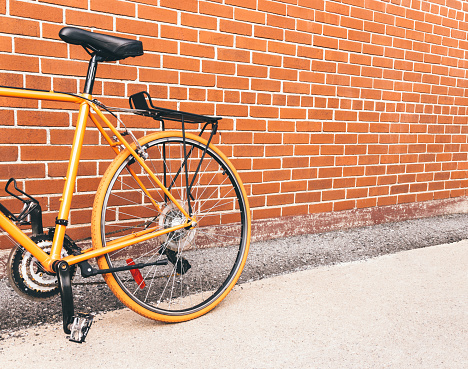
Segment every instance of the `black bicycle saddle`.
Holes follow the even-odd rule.
[[[143,46],[141,41],[129,39],[92,32],[73,27],[65,27],[60,30],[59,35],[62,40],[68,43],[82,46],[86,49],[88,49],[104,59],[103,61],[115,61],[130,57],[134,57],[143,55]]]

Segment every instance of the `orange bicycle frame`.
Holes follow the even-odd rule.
[[[73,255],[63,258],[69,265],[76,264],[89,259],[101,256],[106,254],[149,239],[190,226],[194,220],[171,194],[146,164],[144,160],[135,150],[133,145],[129,144],[119,132],[93,102],[90,94],[75,95],[51,91],[40,91],[24,89],[0,87],[0,97],[10,97],[75,103],[79,105],[79,112],[64,187],[57,218],[62,224],[56,224],[50,255],[46,253],[6,216],[0,211],[0,227],[37,259],[47,271],[53,272],[53,264],[61,259],[62,246],[68,221],[74,189],[88,116],[117,155],[120,151],[117,146],[124,147],[135,159],[174,204],[186,216],[186,223],[165,229],[159,230],[155,227],[131,234],[109,242],[104,248],[86,250],[77,256]],[[130,173],[137,181],[142,189],[149,197],[156,209],[160,210],[158,205],[152,198],[134,171],[129,168]],[[99,122],[95,115],[100,118],[116,138],[114,142],[110,137]]]

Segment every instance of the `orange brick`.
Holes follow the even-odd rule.
[[[160,0],[160,6],[164,8],[170,8],[191,12],[197,12],[198,10],[198,0],[185,0],[182,2],[175,2],[171,0]]]
[[[272,14],[267,14],[267,25],[284,29],[290,29],[294,30],[296,27],[296,23],[294,18]]]
[[[252,79],[251,82],[251,89],[253,90],[262,91],[279,92],[281,89],[281,83],[280,81],[261,79]]]
[[[179,74],[177,71],[173,71],[154,69],[140,69],[139,74],[140,72],[140,79],[141,81],[157,83],[166,83],[175,84],[179,83]]]
[[[210,74],[194,73],[180,72],[180,84],[183,85],[195,86],[214,87],[216,82],[215,83],[216,79],[215,75]]]
[[[178,42],[176,41],[163,39],[159,39],[140,37],[140,41],[142,41],[144,50],[147,51],[164,52],[164,54],[178,54]]]
[[[139,20],[134,20],[128,19],[116,18],[116,32],[128,33],[138,35],[143,35],[157,37],[158,35],[158,27],[152,22],[143,21]]]
[[[275,107],[257,106],[252,106],[250,109],[250,114],[252,117],[261,118],[278,118],[279,116],[279,109]]]
[[[180,57],[178,56],[164,55],[163,60],[163,67],[168,69],[183,70],[196,71],[200,71],[200,60],[191,58]]]
[[[268,76],[268,68],[263,66],[247,65],[242,64],[238,64],[237,67],[237,74],[240,76],[250,77],[265,78]]]
[[[267,49],[267,44],[266,40],[251,38],[239,36],[237,36],[236,39],[236,46],[237,48],[262,51],[266,51]]]
[[[198,42],[198,33],[196,30],[182,27],[165,25],[163,24],[161,27],[161,37],[164,38],[173,39],[192,42]]]
[[[177,11],[172,9],[166,9],[161,7],[157,7],[153,5],[155,1],[149,1],[150,6],[138,4],[138,17],[141,19],[146,19],[158,22],[177,24]],[[185,2],[189,3],[190,1]]]
[[[48,21],[61,23],[63,20],[63,13],[62,9],[55,7],[50,7],[50,6],[11,0],[10,3],[10,15],[28,18],[37,19]]]
[[[310,94],[310,85],[308,84],[297,82],[283,82],[283,90],[285,93],[302,94]]]
[[[181,13],[181,24],[187,26],[193,27],[213,30],[217,30],[217,19],[213,17],[198,14],[186,13]],[[154,8],[158,10],[160,8]]]
[[[245,50],[240,50],[222,49],[218,49],[218,59],[221,60],[229,61],[246,62],[250,62],[250,52]]]
[[[196,44],[180,42],[180,54],[183,55],[193,56],[205,58],[214,58],[215,54],[215,52],[214,47],[210,46]]]
[[[233,35],[225,34],[217,32],[205,31],[200,31],[199,35],[199,39],[200,43],[205,44],[209,44],[223,46],[232,47],[234,44],[234,37]],[[236,50],[231,50],[234,51]]]
[[[54,42],[41,40],[21,38],[15,38],[15,52],[24,54],[49,56],[66,58],[68,54],[66,44],[62,42]]]
[[[31,126],[70,126],[69,113],[58,112],[38,111],[31,111],[23,110],[17,112],[18,125]]]
[[[136,6],[133,4],[125,1],[115,0],[91,0],[91,10],[96,11],[109,13],[126,16],[133,17],[135,16],[135,10]]]
[[[275,1],[263,0],[258,0],[258,9],[259,11],[263,11],[267,13],[272,13],[282,15],[286,15],[286,5]]]
[[[79,11],[70,9],[65,9],[65,17],[67,21],[67,24],[72,25],[88,27],[94,27],[98,24],[100,29],[111,30],[113,29],[113,20],[112,16],[87,12],[83,11]]]
[[[310,9],[307,8],[291,5],[287,7],[287,14],[289,17],[298,18],[304,19],[309,21],[310,20],[314,19],[314,11]]]
[[[45,176],[45,166],[43,163],[25,164],[14,164],[8,163],[10,164],[0,165],[0,178],[9,178],[13,177],[17,179],[24,178],[41,178]]]
[[[266,26],[259,25],[255,25],[254,28],[254,36],[256,37],[269,39],[273,39],[282,41],[284,38],[284,32],[282,29]]]
[[[254,138],[254,143],[257,144],[281,144],[282,142],[282,134],[278,133],[255,133]]]
[[[217,76],[217,86],[218,88],[241,89],[245,90],[249,89],[249,82],[250,82],[248,78],[236,77],[221,76]]]
[[[0,146],[0,161],[5,162],[13,161],[17,161],[18,157],[18,148],[14,147],[4,147]]]
[[[39,62],[38,58],[19,55],[10,54],[6,54],[1,56],[0,61],[0,69],[15,71],[34,72],[39,72]]]
[[[88,0],[47,0],[43,2],[46,2],[50,4],[62,5],[70,7],[77,8],[88,9]]]
[[[221,19],[220,22],[220,31],[224,33],[230,33],[243,35],[247,36],[251,36],[253,32],[253,27],[251,24],[247,23],[229,20]]]
[[[207,73],[224,74],[233,75],[235,74],[236,66],[234,63],[223,62],[204,60],[202,62],[202,72]]]
[[[257,0],[226,0],[225,3],[230,5],[234,5],[237,7],[242,7],[252,9],[256,9],[257,5]]]
[[[220,4],[213,3],[204,1],[199,1],[199,11],[201,14],[205,14],[223,18],[233,18],[233,14],[234,12],[233,7]]]
[[[236,8],[235,9],[234,18],[237,20],[243,21],[251,23],[265,24],[266,18],[266,14],[263,12],[248,9]],[[254,10],[256,7],[255,5]]]
[[[281,108],[280,113],[280,118],[283,119],[305,119],[307,115],[307,110],[302,108]]]
[[[11,52],[12,50],[12,39],[13,38],[9,37],[0,36],[0,51],[7,52]]]
[[[247,117],[248,115],[248,107],[244,105],[232,104],[217,104],[216,107],[216,114],[220,116],[228,116],[243,117]]]

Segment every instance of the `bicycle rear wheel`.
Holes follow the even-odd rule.
[[[151,319],[173,322],[183,321],[195,318],[211,310],[229,293],[241,275],[247,257],[250,240],[250,213],[246,193],[237,172],[227,158],[215,146],[206,147],[206,141],[195,135],[187,134],[185,151],[182,135],[177,132],[161,132],[141,138],[140,143],[148,155],[145,162],[186,211],[196,217],[197,225],[191,229],[182,229],[133,245],[98,258],[98,264],[101,269],[113,268],[133,263],[148,264],[167,259],[168,265],[153,265],[140,269],[141,273],[124,271],[104,275],[105,280],[115,295],[127,306],[136,312]],[[118,239],[146,229],[164,229],[185,223],[185,217],[128,152],[123,150],[105,172],[97,192],[92,215],[92,238],[94,248],[101,248]],[[187,182],[191,187],[187,198]],[[141,184],[134,178],[135,173]],[[187,159],[185,167],[184,155]]]

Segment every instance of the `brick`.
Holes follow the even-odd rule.
[[[282,15],[286,15],[286,5],[275,1],[263,0],[258,0],[258,9],[259,11],[263,11],[267,13],[272,13]]]
[[[204,1],[199,1],[198,3],[199,11],[201,14],[205,14],[223,18],[228,18],[232,19],[233,17],[234,12],[233,7],[215,3]]]
[[[181,24],[186,26],[205,29],[212,30],[217,30],[217,19],[213,17],[208,16],[199,14],[185,13],[185,12],[181,14]],[[160,8],[153,8],[159,12]],[[175,22],[171,23],[177,23],[177,17],[175,17]]]
[[[0,51],[5,52],[12,52],[12,38],[10,37],[0,36]]]
[[[253,63],[263,65],[273,66],[280,67],[282,64],[282,60],[281,56],[274,55],[270,54],[257,53],[253,53],[252,55],[252,59]]]
[[[92,11],[97,11],[101,12],[127,16],[131,17],[135,17],[135,11],[136,5],[125,1],[115,0],[90,0],[90,7]]]
[[[55,42],[33,39],[19,38],[15,38],[15,52],[17,53],[35,55],[39,55],[57,57],[66,58],[68,54],[66,44],[62,42]]]
[[[175,26],[166,25],[162,24],[161,27],[161,38],[165,38],[185,41],[192,42],[198,42],[198,33],[195,29],[186,28]]]
[[[43,163],[25,164],[11,164],[0,165],[0,178],[10,178],[12,177],[17,179],[24,178],[25,174],[27,174],[27,178],[41,178],[45,176],[45,166]]]
[[[247,117],[248,115],[248,107],[244,105],[232,104],[217,104],[216,107],[216,114],[220,116],[228,116],[243,117]]]
[[[340,15],[334,14],[329,12],[317,11],[315,13],[315,20],[321,23],[330,24],[338,26],[339,24]]]
[[[258,158],[254,160],[253,165],[253,169],[263,169],[280,169],[281,167],[281,160],[278,158],[268,158],[264,159]],[[279,183],[278,185],[278,190],[279,188]]]
[[[250,116],[257,118],[278,118],[279,116],[279,109],[275,107],[269,107],[263,106],[265,107],[259,106],[252,106],[250,109]]]
[[[269,39],[273,39],[282,41],[284,38],[284,33],[283,29],[266,26],[259,25],[255,25],[254,28],[254,36],[256,37]]]
[[[68,6],[69,7],[77,8],[88,9],[88,0],[43,0],[42,2],[51,4]]]
[[[289,29],[294,30],[296,27],[296,23],[294,18],[290,17],[282,16],[274,14],[267,14],[267,22],[266,24],[273,27],[277,27],[283,29]]]
[[[252,36],[253,32],[253,27],[251,24],[247,23],[229,20],[221,19],[219,28],[222,33],[229,33],[248,36]]]
[[[237,36],[236,39],[236,47],[241,49],[245,49],[261,51],[266,51],[267,49],[267,44],[266,40]]]
[[[266,78],[268,74],[268,68],[263,66],[247,65],[242,64],[238,64],[237,67],[237,73],[239,76],[252,77],[262,78]]]
[[[243,21],[251,23],[265,24],[266,22],[266,14],[262,12],[248,9],[237,8],[237,6],[234,11],[234,18],[237,20]],[[255,9],[257,5],[255,5],[253,9]]]
[[[138,4],[138,17],[141,19],[152,20],[152,21],[168,23],[177,24],[178,20],[178,16],[176,10],[153,6],[154,2],[150,1],[148,2],[151,6],[144,5],[142,4]]]
[[[303,7],[295,6],[292,5],[287,7],[287,15],[290,17],[295,18],[299,18],[304,19],[308,21],[314,19],[314,10]]]
[[[217,76],[217,87],[220,88],[238,89],[245,90],[249,89],[249,82],[250,82],[248,78],[237,77],[221,76]]]
[[[95,27],[96,24],[99,24],[99,29],[112,30],[113,28],[113,20],[112,16],[81,11],[74,10],[70,9],[65,9],[65,19],[68,25],[73,25],[87,27]]]
[[[14,147],[6,147],[0,146],[0,161],[3,162],[8,162],[17,161],[18,157],[18,148]]]
[[[68,113],[60,112],[50,112],[41,110],[39,111],[31,111],[23,110],[17,112],[18,124],[24,126],[69,126],[70,122]]]
[[[19,1],[11,0],[10,3],[10,15],[22,17],[27,18],[38,19],[51,22],[56,22],[61,23],[63,20],[63,13],[62,9],[55,7],[51,7],[49,6],[23,2]]]
[[[10,54],[6,54],[1,56],[0,61],[0,69],[12,71],[35,72],[39,72],[39,62],[38,58],[19,55]]]
[[[200,71],[200,60],[192,58],[188,58],[176,56],[166,55],[163,58],[163,67],[169,69],[181,70],[196,71]]]
[[[204,31],[200,31],[199,35],[199,39],[200,43],[231,47],[234,45],[234,37],[233,35],[218,33],[219,32]]]
[[[158,27],[152,22],[137,20],[126,19],[116,18],[116,31],[119,32],[132,34],[139,35],[144,35],[148,36],[157,37],[158,35]]]
[[[198,0],[185,0],[182,2],[175,2],[171,0],[160,0],[160,6],[164,8],[170,8],[191,12],[197,12],[198,10]]]
[[[252,79],[251,82],[251,87],[249,87],[253,90],[262,91],[279,92],[281,89],[281,82],[279,81],[264,79]]]
[[[214,58],[215,54],[215,52],[214,47],[210,46],[195,44],[181,42],[179,48],[180,46],[180,54],[183,55],[199,57],[206,58]]]

